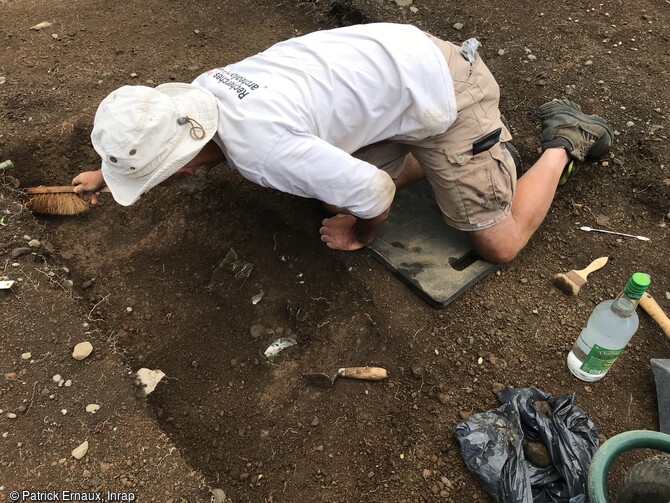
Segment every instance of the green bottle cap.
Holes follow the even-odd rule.
[[[650,285],[651,280],[649,275],[641,272],[635,272],[632,276],[628,282],[624,290],[625,295],[631,299],[636,300],[640,299]]]

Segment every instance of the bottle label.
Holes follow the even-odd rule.
[[[594,344],[586,358],[580,369],[584,372],[595,375],[606,373],[613,364],[624,348],[613,350],[604,348]]]

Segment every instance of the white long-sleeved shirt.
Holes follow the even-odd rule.
[[[315,198],[327,203],[346,208],[358,218],[371,218],[377,216],[390,206],[396,190],[389,175],[373,166],[350,155],[360,148],[382,140],[416,140],[444,133],[457,117],[453,85],[446,61],[436,45],[421,30],[409,25],[378,23],[315,32],[279,43],[256,55],[227,66],[211,70],[198,77],[193,83],[209,90],[217,97],[219,109],[219,127],[214,140],[222,149],[229,165],[251,181],[299,196]]]

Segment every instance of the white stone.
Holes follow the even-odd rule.
[[[52,377],[53,382],[58,383],[62,378],[60,374],[57,374]]]
[[[88,441],[84,441],[84,442],[74,449],[71,453],[71,454],[75,459],[79,460],[83,458],[86,454],[88,450],[89,446],[89,445]]]
[[[72,381],[73,380],[69,379],[65,381],[64,384],[65,387],[71,387],[72,383]]]
[[[93,350],[93,347],[91,343],[87,341],[79,343],[75,346],[72,355],[73,358],[77,360],[82,360],[89,356]]]
[[[61,411],[62,415],[66,415],[68,411],[66,410],[68,409],[61,409]]]
[[[226,495],[224,491],[222,489],[216,488],[215,489],[211,489],[211,492],[214,498],[214,502],[217,503],[225,503],[226,499]]]
[[[146,368],[140,368],[136,373],[136,377],[138,378],[144,389],[144,394],[147,395],[151,393],[155,388],[162,378],[165,377],[165,373],[158,369],[153,370]]]
[[[21,359],[25,360],[29,360],[32,356],[33,355],[29,352],[26,352],[21,354]]]
[[[14,419],[18,416],[14,413],[8,412],[6,415],[7,418],[12,419]]]
[[[100,405],[96,404],[88,404],[85,408],[86,412],[93,414],[94,414],[100,409]]]

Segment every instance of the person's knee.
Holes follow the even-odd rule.
[[[493,249],[489,248],[485,250],[476,250],[479,255],[486,260],[493,263],[502,264],[510,262],[516,258],[521,250],[507,249]]]

